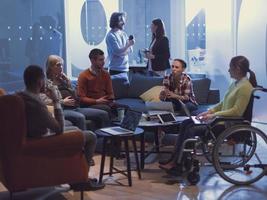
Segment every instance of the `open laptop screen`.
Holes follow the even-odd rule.
[[[142,114],[141,112],[128,109],[125,115],[121,124],[121,127],[132,131],[135,131],[136,127],[137,127],[141,118]]]

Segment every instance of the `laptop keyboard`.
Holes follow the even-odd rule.
[[[123,129],[119,127],[114,127],[111,129],[118,132],[123,132],[121,133],[125,132],[128,132],[128,130]]]

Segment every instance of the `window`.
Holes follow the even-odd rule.
[[[171,43],[170,27],[170,0],[139,0],[122,0],[122,7],[121,9],[127,13],[127,19],[125,29],[128,35],[134,35],[136,42],[134,46],[134,51],[129,57],[130,61],[130,65],[141,64],[145,65],[145,62],[140,51],[141,50],[149,47],[152,38],[150,28],[151,23],[154,18],[158,18],[162,19],[165,25],[165,29],[167,37],[169,38],[169,42]]]
[[[40,0],[30,1],[2,0],[0,4],[0,63],[0,87],[1,87],[8,91],[14,91],[22,89],[24,86],[22,74],[26,66],[30,64],[37,64],[45,68],[45,59],[50,54],[56,54],[64,57],[64,40],[65,36],[64,29],[64,0],[58,1],[51,0],[43,1]]]

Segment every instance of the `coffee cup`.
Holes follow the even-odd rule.
[[[121,121],[123,120],[125,112],[125,109],[123,108],[119,108],[117,109],[118,117],[118,121],[122,122]]]

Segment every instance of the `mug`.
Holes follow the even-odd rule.
[[[125,109],[123,108],[119,108],[117,109],[118,117],[118,121],[122,122],[121,121],[123,120],[125,112]]]

